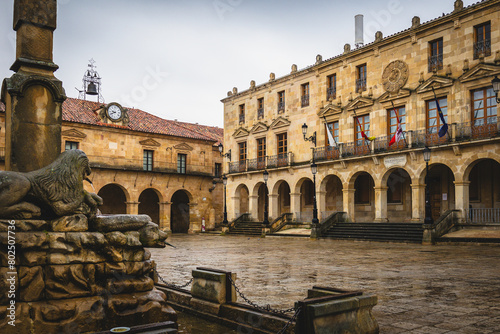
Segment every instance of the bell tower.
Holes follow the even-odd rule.
[[[101,78],[96,70],[95,62],[93,58],[89,60],[88,68],[83,77],[82,82],[82,90],[78,90],[79,92],[79,99],[87,100],[87,96],[97,96],[97,102],[104,103],[104,99],[101,93]]]

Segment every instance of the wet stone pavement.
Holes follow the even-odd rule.
[[[214,235],[174,235],[167,240],[178,248],[151,249],[152,259],[156,261],[160,275],[166,280],[177,285],[185,284],[191,277],[191,270],[199,266],[230,271],[237,273],[237,285],[248,298],[260,305],[270,304],[274,308],[286,309],[292,307],[295,301],[305,298],[307,289],[317,285],[360,291],[378,296],[378,304],[373,310],[380,327],[380,333],[482,333],[500,333],[500,246],[473,245],[468,246],[448,245],[426,246],[414,244],[363,242],[328,240],[312,241],[306,238],[222,236]]]

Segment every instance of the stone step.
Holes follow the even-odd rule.
[[[421,244],[423,235],[423,229],[420,224],[404,223],[340,223],[331,227],[324,235],[324,237],[339,239],[352,239],[363,240],[386,241],[417,242]]]

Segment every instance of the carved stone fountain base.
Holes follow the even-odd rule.
[[[150,254],[144,247],[162,247],[164,237],[149,217],[144,215],[134,216],[101,216],[89,223],[84,215],[75,215],[51,221],[39,220],[15,220],[15,235],[10,231],[10,239],[15,236],[15,243],[9,241],[9,220],[0,220],[0,292],[0,333],[81,333],[101,331],[119,326],[131,326],[163,321],[176,321],[175,311],[165,304],[166,295],[155,288],[151,275],[153,264],[150,259]],[[15,266],[9,267],[9,253],[5,252],[9,245],[15,245]],[[14,296],[8,291],[15,291]]]

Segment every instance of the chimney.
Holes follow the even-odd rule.
[[[358,48],[363,46],[364,45],[363,38],[363,15],[361,14],[359,14],[355,16],[355,47]]]

